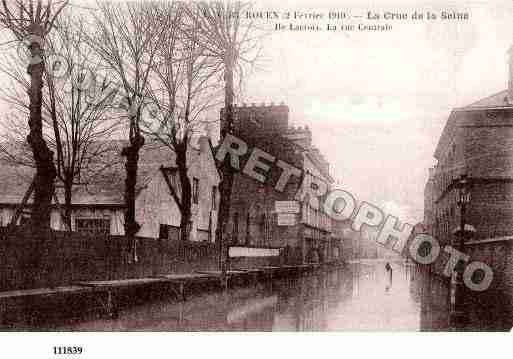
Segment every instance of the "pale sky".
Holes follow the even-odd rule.
[[[330,162],[333,176],[359,200],[367,200],[402,220],[414,224],[423,218],[423,191],[429,167],[434,164],[433,152],[451,108],[465,105],[502,90],[507,86],[507,50],[513,43],[513,3],[509,1],[494,1],[493,6],[485,1],[369,1],[306,0],[290,2],[267,0],[258,0],[256,7],[263,10],[316,12],[343,11],[351,15],[365,17],[344,22],[373,24],[365,19],[367,12],[404,12],[410,15],[413,11],[439,13],[444,9],[470,13],[470,19],[466,21],[435,20],[379,21],[393,25],[392,31],[383,32],[308,32],[274,31],[266,41],[264,56],[266,61],[264,69],[251,75],[248,79],[240,102],[253,103],[285,102],[290,108],[290,122],[294,125],[307,125],[312,129],[314,142]],[[264,23],[270,31],[278,21],[288,26],[288,20],[270,20]],[[327,21],[319,21],[323,28]]]
[[[415,10],[437,13],[444,9],[469,12],[470,19],[466,21],[384,21],[393,24],[392,32],[341,32],[295,33],[290,31],[274,32],[266,49],[266,70],[253,75],[246,87],[245,102],[285,102],[290,108],[290,121],[296,125],[308,125],[313,132],[314,142],[331,163],[332,172],[346,190],[350,190],[358,199],[367,200],[405,221],[413,224],[423,219],[423,191],[429,167],[435,163],[433,156],[435,147],[451,108],[462,106],[505,89],[507,85],[507,50],[513,43],[513,7],[511,2],[498,3],[453,1],[437,2],[389,1],[375,1],[366,6],[359,2],[321,1],[302,1],[284,5],[276,1],[258,1],[259,8],[277,10],[346,11],[353,15],[366,16],[368,10],[382,13],[386,11],[411,13]],[[270,21],[268,25],[271,29],[275,21]],[[364,21],[352,20],[356,24]]]

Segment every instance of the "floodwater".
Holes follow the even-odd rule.
[[[411,283],[415,274],[411,268],[401,263],[392,263],[392,279],[391,283],[383,261],[363,261],[349,264],[345,268],[315,273],[303,276],[235,288],[223,292],[213,290],[195,294],[182,303],[172,299],[163,299],[123,308],[116,319],[94,318],[66,324],[53,325],[51,330],[94,331],[399,331],[446,330],[448,313],[445,307],[435,305],[433,300],[427,308],[417,290],[412,290]],[[443,292],[436,292],[436,288],[431,291],[438,296],[445,296]]]

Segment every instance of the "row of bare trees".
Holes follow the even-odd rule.
[[[234,119],[233,105],[236,89],[241,83],[245,69],[252,67],[259,56],[261,32],[243,17],[250,4],[238,2],[98,2],[89,10],[65,1],[23,0],[3,0],[0,9],[0,24],[7,29],[15,41],[12,49],[19,49],[21,43],[26,46],[29,62],[28,67],[14,50],[0,64],[0,70],[10,78],[13,85],[3,92],[3,98],[17,111],[3,123],[8,125],[9,143],[16,142],[17,146],[3,145],[2,150],[6,158],[17,163],[29,163],[35,167],[35,190],[32,226],[41,234],[50,228],[50,209],[56,178],[62,182],[65,195],[65,222],[70,230],[73,186],[92,180],[109,166],[109,136],[128,139],[121,153],[125,160],[125,233],[133,239],[139,228],[135,215],[136,186],[140,150],[148,140],[157,141],[174,153],[180,186],[170,190],[181,212],[182,239],[187,239],[187,229],[191,216],[192,190],[188,175],[187,157],[193,137],[211,109],[219,103],[224,94],[225,118],[221,138],[230,132]],[[222,175],[218,239],[222,237],[228,216],[233,175],[227,162],[220,165]],[[27,148],[27,143],[32,156],[13,153],[12,148]],[[19,126],[28,118],[28,126]]]
[[[33,225],[43,232],[49,229],[50,217],[50,207],[53,193],[56,174],[56,170],[53,160],[53,154],[43,136],[42,104],[43,100],[43,79],[45,68],[43,60],[44,51],[43,39],[49,35],[54,27],[55,23],[63,9],[68,5],[68,1],[49,3],[45,5],[41,0],[36,4],[32,1],[28,2],[20,0],[11,1],[3,0],[0,12],[0,23],[11,32],[17,41],[26,43],[30,56],[27,72],[29,76],[27,91],[29,99],[29,117],[28,122],[29,132],[27,136],[27,141],[31,148],[36,170],[34,185]]]
[[[100,63],[92,61],[91,50],[84,42],[84,25],[79,22],[75,24],[76,18],[64,12],[56,22],[56,27],[44,42],[46,54],[53,54],[42,59],[41,63],[44,67],[41,106],[42,133],[47,146],[52,153],[56,179],[61,182],[64,190],[64,216],[66,227],[71,230],[71,211],[73,187],[78,184],[85,185],[94,180],[110,165],[108,153],[115,149],[110,142],[104,141],[120,124],[112,118],[107,118],[113,91],[102,91],[96,98],[94,91],[94,78],[90,75],[100,70]],[[27,154],[27,130],[23,121],[30,113],[32,98],[30,94],[30,84],[23,70],[27,58],[16,52],[7,54],[2,60],[0,69],[10,80],[11,86],[7,86],[1,90],[3,99],[12,109],[11,113],[3,117],[4,140],[1,149],[3,160],[10,164],[35,167],[37,172],[37,159]],[[32,219],[37,220],[37,211]]]

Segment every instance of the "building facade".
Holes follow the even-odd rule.
[[[481,293],[477,292],[470,293],[466,299],[475,303],[481,301],[482,305],[499,306],[506,318],[512,318],[513,306],[513,156],[512,148],[513,130],[513,72],[510,72],[509,88],[493,95],[461,108],[454,108],[450,114],[435,151],[436,165],[429,170],[429,176],[424,193],[424,229],[437,239],[442,248],[455,242],[461,219],[461,210],[458,204],[458,189],[455,184],[459,176],[467,175],[469,180],[470,202],[466,207],[465,218],[465,253],[473,260],[484,262],[492,268],[493,280],[489,289]],[[431,272],[441,275],[448,258],[447,253],[442,253],[442,259],[435,262]],[[513,70],[513,62],[510,60],[510,70]]]
[[[301,170],[302,174],[301,178],[292,176],[282,192],[274,189],[282,171],[278,166],[272,166],[264,184],[240,172],[235,173],[231,199],[230,215],[227,227],[227,236],[233,245],[283,248],[287,261],[292,263],[313,262],[326,262],[338,259],[341,252],[339,239],[332,236],[331,220],[321,207],[315,207],[308,198],[296,197],[304,181],[308,183],[322,180],[330,187],[333,181],[329,173],[329,165],[320,152],[313,146],[311,132],[307,127],[297,128],[289,126],[289,110],[287,105],[257,105],[234,107],[235,117],[233,134],[247,143],[250,149],[257,148],[270,154],[276,158]],[[296,215],[296,222],[292,225],[279,225],[275,206],[277,201],[293,201],[299,198],[300,206],[300,213]],[[249,151],[242,159],[241,169],[249,157]],[[221,126],[223,126],[224,111],[221,109]]]
[[[507,102],[507,90],[463,108],[454,109],[450,115],[436,149],[435,156],[437,163],[430,171],[424,194],[425,200],[424,223],[428,232],[434,236],[442,245],[451,244],[455,239],[454,231],[459,228],[461,213],[458,203],[458,190],[455,184],[457,179],[462,175],[469,176],[471,200],[466,209],[465,222],[473,232],[465,237],[470,246],[474,246],[492,241],[507,243],[513,234],[513,157],[510,144],[513,133],[513,106]],[[493,261],[493,254],[489,259]]]

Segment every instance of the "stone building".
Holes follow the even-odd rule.
[[[332,236],[331,220],[321,208],[317,209],[306,199],[301,200],[299,213],[296,217],[296,224],[288,226],[278,225],[275,209],[275,201],[289,201],[294,200],[303,180],[314,179],[321,180],[331,186],[333,180],[329,172],[329,165],[318,149],[313,146],[311,130],[307,127],[297,128],[289,126],[289,108],[283,104],[277,105],[239,106],[234,107],[235,119],[233,134],[247,143],[249,148],[257,148],[270,154],[276,158],[276,162],[280,160],[302,170],[302,178],[292,176],[282,193],[276,190],[275,186],[282,172],[278,166],[272,164],[266,181],[262,183],[240,172],[236,172],[233,186],[227,236],[233,245],[242,245],[250,247],[263,247],[284,248],[286,261],[300,263],[305,261],[326,262],[337,258],[341,255],[340,239]],[[241,169],[249,156],[249,151],[242,159]],[[221,109],[221,123],[224,117]]]
[[[469,176],[471,199],[466,211],[465,221],[468,225],[465,246],[465,252],[471,256],[471,260],[480,260],[493,268],[494,278],[490,289],[479,295],[473,293],[470,297],[476,299],[485,296],[493,300],[482,302],[498,307],[510,316],[513,305],[513,253],[511,249],[513,238],[513,154],[512,150],[513,132],[513,63],[510,59],[510,71],[507,89],[464,107],[452,109],[436,148],[434,155],[437,162],[435,166],[429,170],[429,177],[425,187],[424,222],[427,231],[439,241],[442,247],[453,242],[455,238],[454,230],[459,228],[461,212],[457,204],[458,190],[455,185],[455,180],[462,174]],[[434,271],[441,274],[446,261],[436,261]]]

